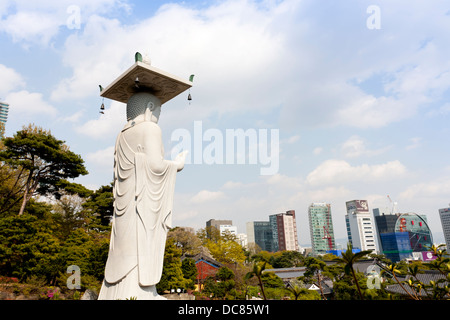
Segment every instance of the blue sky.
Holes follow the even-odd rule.
[[[215,164],[189,164],[177,177],[174,217],[174,224],[202,228],[209,219],[232,219],[239,232],[245,232],[246,221],[267,220],[270,214],[296,209],[300,244],[310,243],[307,209],[311,202],[331,202],[336,238],[345,238],[345,202],[354,199],[368,199],[370,208],[391,206],[387,195],[397,202],[400,211],[426,214],[433,233],[442,233],[437,209],[449,206],[450,198],[449,128],[450,108],[450,5],[445,1],[265,0],[181,1],[71,0],[29,2],[2,0],[0,4],[0,99],[11,105],[6,131],[8,137],[30,122],[48,129],[83,157],[90,174],[76,181],[94,189],[112,182],[113,147],[116,136],[125,122],[125,105],[105,99],[106,111],[101,116],[98,84],[106,86],[133,64],[136,50],[148,55],[153,66],[187,79],[195,73],[191,105],[183,94],[164,105],[160,119],[167,158],[176,143],[170,137],[179,128],[192,132],[196,121],[202,121],[203,130],[216,129],[224,133],[228,129],[279,130],[279,170],[275,175],[260,175],[261,165]],[[368,20],[378,22],[380,28],[368,28]],[[374,4],[379,11],[378,17],[368,8]],[[258,148],[267,141],[259,141]]]

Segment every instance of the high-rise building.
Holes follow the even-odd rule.
[[[331,205],[326,203],[312,203],[309,207],[308,211],[310,231],[312,246],[312,255],[319,255],[327,253],[327,251],[336,250],[335,240],[331,212]]]
[[[208,238],[211,238],[211,232],[210,228],[214,227],[217,231],[222,232],[221,227],[221,226],[225,225],[226,226],[231,226],[232,224],[232,220],[219,220],[211,219],[206,222],[206,229]]]
[[[206,222],[206,226],[207,228],[211,227],[215,227],[216,229],[220,231],[220,226],[223,225],[232,225],[232,220],[219,220],[211,219]]]
[[[243,247],[248,249],[248,242],[247,238],[248,238],[246,233],[240,233],[236,235],[237,239],[237,242]]]
[[[261,249],[265,251],[272,252],[276,251],[274,247],[273,235],[271,226],[269,221],[254,221],[252,222],[247,222],[246,226],[247,232],[247,237],[248,245],[253,244],[251,243],[258,245]]]
[[[433,243],[431,231],[427,223],[427,219],[425,215],[420,215],[413,213],[391,213],[387,210],[374,209],[375,224],[379,238],[379,251],[387,256],[393,257],[391,259],[403,259],[414,256],[419,256],[423,252],[429,251],[429,249]],[[409,247],[404,244],[405,237],[409,240]]]
[[[2,102],[0,102],[0,123],[2,123],[4,127],[6,125],[8,114],[9,108],[9,104]]]
[[[297,234],[297,230],[295,214],[295,210],[290,210],[285,213],[276,214],[269,216],[269,221],[272,229],[273,239],[273,247],[274,251],[283,251],[287,250],[292,251],[299,251],[299,248]]]
[[[353,248],[358,248],[362,251],[371,250],[375,253],[377,248],[376,245],[376,235],[372,217],[370,213],[367,200],[354,200],[346,202],[346,206],[347,212],[345,216],[348,236],[348,241],[351,243]]]
[[[377,244],[378,252],[382,254],[383,250],[380,234],[390,232],[394,232],[394,228],[396,219],[396,216],[392,214],[391,210],[386,207],[384,208],[373,208],[374,223],[377,239]],[[376,218],[381,217],[383,218]]]
[[[450,252],[450,208],[442,208],[444,209],[439,209],[439,213],[442,227],[444,235],[447,251]]]
[[[408,233],[404,232],[390,232],[386,233],[382,233],[380,236],[383,246],[383,254],[389,259],[393,262],[397,262],[406,259],[410,258],[412,255],[412,251],[409,239]]]

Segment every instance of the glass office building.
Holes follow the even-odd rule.
[[[389,214],[374,210],[374,214],[377,231],[379,238],[380,251],[394,262],[404,259],[412,257],[412,253],[423,252],[429,251],[433,243],[431,231],[427,223],[426,216],[413,213],[401,213]],[[406,238],[408,242],[408,246],[402,243]]]
[[[276,251],[274,247],[274,243],[272,229],[269,221],[253,221],[246,224],[248,243],[254,243],[260,247],[264,251],[272,252]]]
[[[406,232],[391,232],[389,233],[384,233],[380,235],[383,246],[383,254],[389,259],[393,262],[397,262],[411,257],[412,251],[409,238],[409,234]]]
[[[0,102],[0,123],[2,123],[4,128],[6,125],[6,124],[8,116],[9,108],[9,104],[2,102]]]
[[[326,203],[312,203],[309,207],[308,211],[310,231],[311,240],[312,248],[312,255],[318,255],[325,254],[331,250],[336,250],[335,240],[331,212],[331,205]]]

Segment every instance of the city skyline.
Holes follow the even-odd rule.
[[[309,243],[308,206],[314,202],[331,203],[336,240],[347,238],[345,223],[346,200],[367,199],[370,209],[390,207],[396,202],[399,211],[426,215],[434,236],[442,233],[439,211],[450,203],[450,170],[448,145],[450,108],[450,48],[447,31],[450,26],[450,4],[445,1],[365,1],[261,0],[183,1],[103,0],[97,1],[75,0],[45,1],[5,0],[0,6],[0,43],[3,47],[0,62],[0,100],[10,104],[5,136],[10,136],[31,122],[50,131],[84,159],[89,174],[74,181],[94,190],[112,182],[114,140],[126,121],[124,104],[99,97],[99,85],[106,86],[134,62],[134,53],[139,52],[151,61],[151,65],[185,79],[195,74],[191,91],[170,101],[162,109],[159,124],[162,130],[166,159],[179,144],[177,133],[190,134],[192,160],[177,177],[174,201],[173,224],[201,228],[207,219],[231,219],[242,233],[246,222],[264,219],[271,214],[295,210],[300,245]],[[242,155],[227,148],[227,132],[248,132],[253,140]],[[212,152],[222,150],[223,164]],[[198,153],[201,161],[194,162]]]
[[[333,250],[345,249],[348,242],[355,242],[352,247],[364,250],[371,250],[381,252],[381,243],[379,228],[375,220],[379,216],[387,216],[389,223],[393,225],[388,230],[393,233],[395,222],[401,217],[406,216],[417,217],[424,220],[428,228],[427,215],[418,215],[412,212],[407,213],[397,212],[395,203],[392,208],[374,208],[370,211],[367,200],[348,200],[346,206],[349,214],[358,214],[361,225],[365,224],[369,225],[368,230],[364,236],[359,229],[354,226],[350,228],[348,217],[345,215],[346,225],[346,238],[335,238],[332,217],[331,205],[326,203],[312,203],[309,207],[309,227],[310,243],[298,243],[300,251],[306,248],[312,248],[313,244],[311,224],[311,208],[316,207],[316,208],[325,207],[330,216],[329,227],[331,227],[330,238]],[[295,228],[297,230],[297,224],[295,216],[295,210],[288,210],[284,213],[270,214],[264,218],[253,221],[247,221],[245,231],[238,230],[232,220],[221,220],[211,219],[205,222],[207,228],[213,226],[222,232],[231,227],[231,233],[238,236],[251,234],[251,239],[255,240],[255,230],[259,227],[259,237],[264,237],[263,232],[270,233],[270,243],[277,235],[275,229],[277,229],[277,224],[276,217],[286,215],[293,212]],[[449,216],[450,208],[438,209],[441,217],[443,232],[435,234],[431,233],[434,245],[446,244],[445,233],[450,234],[449,221]],[[319,236],[321,242],[325,243],[328,239],[325,232],[321,232]],[[269,245],[269,249],[273,251],[283,251],[276,246]],[[360,240],[350,240],[350,235],[360,237]],[[383,233],[388,232],[384,230],[385,226],[381,229]],[[323,222],[318,228],[323,229]],[[260,238],[259,241],[269,240]],[[263,244],[264,250],[268,250]],[[361,240],[363,244],[361,249]],[[422,226],[421,222],[418,223]]]

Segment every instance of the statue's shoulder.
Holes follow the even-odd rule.
[[[150,130],[153,132],[161,133],[161,129],[158,124],[155,123],[151,121],[144,121],[136,122],[130,121],[132,122],[127,123],[123,129],[122,132],[127,131],[139,131],[146,130],[146,131]]]

